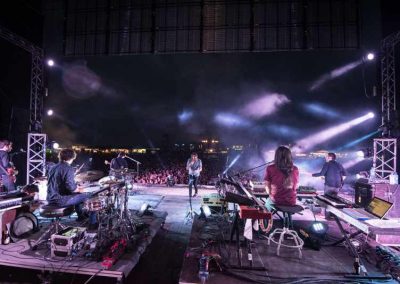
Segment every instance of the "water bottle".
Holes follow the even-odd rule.
[[[392,172],[389,177],[389,183],[392,184],[398,184],[398,174],[396,172]]]

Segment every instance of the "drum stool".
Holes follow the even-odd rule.
[[[299,258],[302,258],[302,252],[301,250],[305,242],[300,238],[295,230],[293,230],[292,217],[293,214],[298,213],[304,210],[302,206],[298,205],[290,206],[274,205],[277,212],[282,212],[283,216],[283,228],[277,228],[269,235],[268,240],[268,244],[269,246],[271,241],[277,245],[277,254],[279,257],[281,246],[298,249],[299,253]],[[294,241],[294,244],[285,243],[285,235]],[[278,240],[274,239],[275,235],[279,236]]]
[[[60,223],[60,218],[69,216],[75,211],[73,206],[64,207],[60,207],[55,205],[43,205],[40,209],[40,216],[49,219],[53,219],[49,227],[40,237],[31,248],[32,250],[36,250],[38,246],[42,243],[47,241],[51,236],[53,234],[57,233],[67,227]]]

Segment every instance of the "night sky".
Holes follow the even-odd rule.
[[[310,86],[322,75],[361,58],[363,53],[358,52],[324,52],[236,54],[196,54],[108,57],[64,62],[62,67],[56,68],[50,78],[51,84],[46,106],[53,108],[58,115],[46,121],[46,129],[53,134],[55,140],[92,145],[116,145],[120,146],[139,145],[148,146],[157,145],[164,134],[168,134],[172,142],[179,141],[183,142],[196,141],[208,136],[218,137],[227,144],[250,142],[261,143],[276,141],[284,143],[292,143],[297,139],[319,130],[362,115],[371,110],[377,111],[377,100],[365,97],[360,66],[341,77],[328,82],[315,91],[310,91]],[[290,100],[277,107],[275,112],[259,117],[255,114],[242,114],[246,104],[274,93]],[[356,128],[351,135],[345,134],[347,141],[377,129],[379,118]],[[330,116],[307,112],[305,105],[313,103],[337,114]],[[375,69],[373,64],[364,66],[367,75],[375,79]],[[228,119],[221,122],[216,118],[219,114]],[[368,91],[371,96],[371,83],[367,82]],[[339,137],[341,143],[346,142],[343,137]]]

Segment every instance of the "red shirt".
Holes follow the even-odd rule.
[[[291,173],[291,183],[284,184],[286,179],[285,175],[273,164],[267,167],[265,176],[264,180],[267,182],[270,182],[271,186],[270,194],[269,196],[274,203],[278,205],[290,205],[292,206],[296,204],[296,191],[299,179],[299,171],[297,167],[293,165],[293,169]]]

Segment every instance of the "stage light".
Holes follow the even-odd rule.
[[[182,112],[178,114],[178,119],[181,124],[183,124],[189,121],[193,116],[193,111],[183,110]]]
[[[269,93],[271,94],[266,94],[258,98],[253,100],[245,105],[239,112],[243,115],[255,119],[259,119],[265,116],[270,115],[278,110],[282,106],[290,102],[289,98],[285,95],[276,93]]]
[[[293,148],[293,152],[303,152],[309,150],[315,146],[324,142],[332,138],[333,137],[338,135],[368,120],[373,118],[374,116],[372,112],[365,115],[344,123],[331,127],[327,129],[311,135],[298,141]]]
[[[51,67],[54,66],[55,63],[54,60],[50,59],[48,60],[47,61],[47,65]]]
[[[357,151],[356,154],[357,157],[364,158],[365,155],[363,151],[359,150],[361,151]]]
[[[250,122],[240,116],[230,113],[219,113],[214,116],[214,121],[218,124],[222,126],[231,127],[246,127],[250,126]]]
[[[309,103],[307,104],[303,104],[303,108],[308,112],[314,115],[325,119],[328,118],[335,119],[341,116],[342,115],[331,107],[322,104],[316,103]]]
[[[355,61],[348,64],[335,69],[328,73],[321,76],[315,81],[311,85],[309,90],[312,91],[318,89],[327,82],[332,80],[345,74],[349,72],[359,66],[363,61],[364,60],[357,60],[359,61]]]
[[[49,109],[48,111],[47,109],[47,114],[48,116],[52,116],[54,113],[55,112],[51,109]]]
[[[314,234],[319,235],[323,235],[327,232],[328,228],[328,226],[324,223],[316,221],[311,225],[311,230]]]
[[[344,149],[352,147],[358,144],[363,141],[364,141],[377,134],[381,131],[378,130],[373,132],[372,132],[365,135],[348,143],[343,146],[338,148],[337,151],[340,151]]]
[[[375,57],[376,56],[372,53],[368,53],[366,57],[368,59],[366,60],[372,61]]]
[[[52,148],[56,150],[57,148],[58,150],[60,146],[59,143],[55,142],[52,144]]]
[[[225,170],[223,173],[224,174],[226,174],[231,167],[237,162],[241,155],[242,154],[240,154],[236,156]]]

